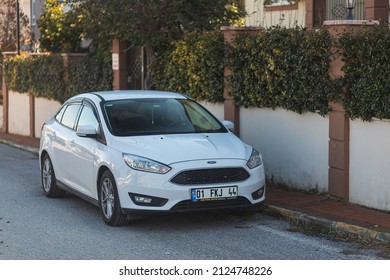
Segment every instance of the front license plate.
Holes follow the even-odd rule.
[[[229,199],[236,198],[238,194],[238,188],[237,186],[234,186],[230,187],[226,187],[208,188],[192,189],[191,192],[191,200],[195,202],[197,201],[218,200]]]

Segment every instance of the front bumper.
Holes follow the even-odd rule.
[[[249,207],[261,204],[265,198],[265,178],[263,164],[251,170],[246,165],[246,160],[214,160],[217,162],[211,167],[206,160],[177,163],[172,165],[172,170],[166,174],[158,174],[135,171],[126,166],[119,169],[119,174],[116,175],[119,198],[123,212],[128,213],[140,211],[145,212],[179,212],[209,210]],[[250,175],[246,180],[237,182],[226,182],[214,184],[178,185],[169,181],[180,172],[187,170],[207,169],[214,168],[230,168],[232,167],[240,167],[245,169]],[[237,197],[233,199],[214,200],[193,202],[191,199],[191,190],[197,188],[212,188],[231,187],[236,185],[238,189]]]

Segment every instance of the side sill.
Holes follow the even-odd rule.
[[[99,207],[99,205],[98,200],[92,198],[70,187],[64,183],[58,180],[56,180],[57,186],[62,189],[77,196],[86,201],[93,204],[94,205],[98,207]]]

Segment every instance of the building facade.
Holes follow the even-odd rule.
[[[19,3],[20,7],[26,16],[29,18],[30,26],[34,34],[34,39],[37,39],[39,36],[39,31],[37,25],[37,20],[40,16],[42,12],[43,7],[45,0],[19,0]]]
[[[257,0],[245,0],[245,8],[247,12],[246,23],[247,26],[256,26],[269,27],[275,25],[290,27],[298,26],[307,27],[323,26],[323,22],[329,20],[341,20],[345,19],[347,11],[346,4],[346,0]],[[378,20],[381,22],[389,22],[389,0],[357,0],[353,12],[354,17],[358,20]]]

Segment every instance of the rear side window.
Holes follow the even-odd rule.
[[[62,117],[64,112],[67,107],[67,105],[64,105],[61,109],[57,114],[55,117],[56,120],[61,123]]]
[[[71,103],[66,107],[64,112],[63,113],[60,123],[72,129],[74,128],[75,122],[81,105],[76,103]]]

